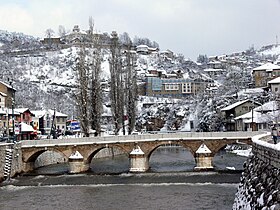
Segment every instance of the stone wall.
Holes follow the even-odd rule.
[[[235,199],[233,209],[257,209],[276,210],[280,210],[280,151],[276,149],[253,143],[253,156],[247,160],[244,164],[244,171],[242,174],[241,179]]]

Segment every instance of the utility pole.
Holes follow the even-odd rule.
[[[53,139],[57,139],[56,126],[55,122],[56,116],[56,109],[54,109],[54,111],[52,123],[50,135],[54,136],[53,137]]]

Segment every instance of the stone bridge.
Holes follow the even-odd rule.
[[[124,136],[93,137],[81,138],[48,139],[42,140],[26,140],[21,142],[23,170],[25,172],[34,170],[34,164],[39,155],[47,151],[53,151],[61,153],[69,164],[69,173],[77,173],[87,171],[92,158],[102,149],[112,147],[116,147],[123,151],[130,159],[130,172],[143,172],[149,170],[149,159],[154,150],[163,145],[178,145],[188,149],[191,152],[195,159],[196,165],[195,169],[200,170],[208,170],[213,168],[212,161],[216,153],[228,144],[239,143],[252,144],[252,137],[261,133],[259,132],[211,132],[197,133],[179,133],[157,134],[132,135]]]

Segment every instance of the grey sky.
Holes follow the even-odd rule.
[[[264,45],[271,44],[276,42],[276,36],[280,37],[280,0],[12,0],[8,1],[0,0],[0,29],[4,30],[21,32],[35,36],[44,37],[46,29],[51,28],[57,32],[59,25],[63,25],[67,29],[71,30],[75,24],[79,25],[81,29],[88,29],[88,16],[92,16],[95,22],[95,29],[100,32],[110,32],[115,29],[118,33],[128,32],[132,39],[136,35],[140,37],[147,37],[159,43],[162,50],[170,49],[177,53],[182,53],[187,58],[195,59],[200,54],[214,55],[234,52],[244,50],[253,45],[257,48]]]

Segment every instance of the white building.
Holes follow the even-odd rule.
[[[278,77],[268,82],[268,86],[269,85],[272,92],[276,93],[280,91],[280,77]]]

